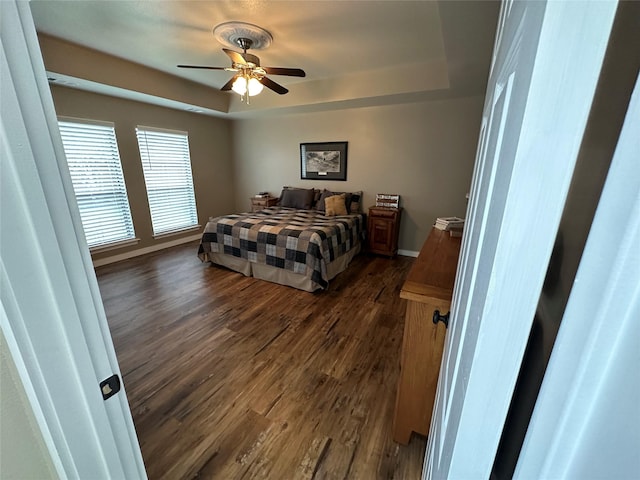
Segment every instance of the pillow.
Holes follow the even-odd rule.
[[[328,196],[325,200],[325,215],[330,216],[343,215],[347,215],[348,211],[345,204],[346,193],[341,194]]]
[[[313,201],[314,193],[314,189],[300,189],[285,188],[282,191],[279,203],[280,206],[285,207],[301,209],[310,209]]]
[[[312,204],[311,208],[316,208],[320,199],[322,192],[322,190],[316,189],[314,189],[314,195]],[[323,202],[323,208],[324,206],[324,200]]]
[[[330,196],[334,195],[334,193],[324,189],[321,194],[317,202],[316,203],[316,209],[319,211],[324,212],[325,210],[325,199]]]
[[[352,194],[347,192],[332,192],[325,189],[322,193],[316,205],[316,210],[323,212],[325,211],[325,202],[326,198],[344,193],[345,197],[345,205],[348,213],[350,213],[350,207],[352,200]]]
[[[363,192],[361,191],[351,192],[351,200],[348,209],[350,214],[356,214],[361,213],[362,197]]]

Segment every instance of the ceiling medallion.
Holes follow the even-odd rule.
[[[257,50],[266,49],[271,45],[273,38],[269,32],[259,26],[239,21],[231,21],[217,25],[213,30],[214,37],[222,44],[230,48],[238,48],[242,39],[247,39],[251,40],[251,49]]]

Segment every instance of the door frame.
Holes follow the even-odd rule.
[[[537,305],[600,72],[618,2],[593,2],[587,8],[575,2],[503,2],[496,48],[488,88],[492,91],[497,85],[496,78],[510,43],[501,50],[499,43],[511,41],[501,31],[506,20],[509,28],[537,28],[539,34],[530,75],[530,85],[523,101],[523,116],[520,126],[507,125],[502,141],[516,142],[516,149],[502,148],[498,162],[513,162],[513,167],[504,174],[492,175],[481,186],[483,143],[479,147],[452,306],[451,327],[448,331],[422,478],[489,478]],[[543,16],[530,23],[509,24],[509,15],[528,7],[544,9]],[[493,105],[489,96],[485,108],[483,126],[489,125]],[[497,209],[498,228],[486,228],[492,215],[491,209]],[[487,201],[478,198],[479,191],[488,185]],[[485,291],[477,287],[479,283],[486,284]],[[494,171],[501,166],[486,166]]]
[[[637,159],[640,147],[640,78],[638,74],[627,113],[578,269],[517,464],[514,478],[623,478],[640,471],[640,460],[637,453],[640,449],[640,418],[638,407],[640,400],[640,377],[632,368],[640,362],[640,238],[640,164]]]
[[[118,394],[104,401],[98,383],[114,374],[121,376],[89,251],[86,242],[57,124],[55,110],[28,0],[5,0],[0,3],[0,35],[2,54],[0,61],[2,95],[0,133],[2,148],[2,201],[0,257],[0,299],[7,316],[3,315],[1,326],[22,381],[30,404],[59,478],[147,478],[124,386]]]

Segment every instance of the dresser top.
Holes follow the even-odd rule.
[[[422,298],[426,303],[432,298],[450,301],[452,297],[458,259],[461,243],[461,237],[451,237],[448,232],[433,227],[406,279],[400,294],[401,298],[410,298],[414,300]]]

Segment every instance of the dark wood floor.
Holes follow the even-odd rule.
[[[419,479],[426,440],[415,435],[407,447],[392,442],[391,433],[405,306],[398,291],[414,259],[403,257],[389,259],[360,255],[332,282],[328,291],[312,294],[250,278],[199,262],[194,243],[96,269],[97,274],[149,479],[215,478],[316,479]]]

